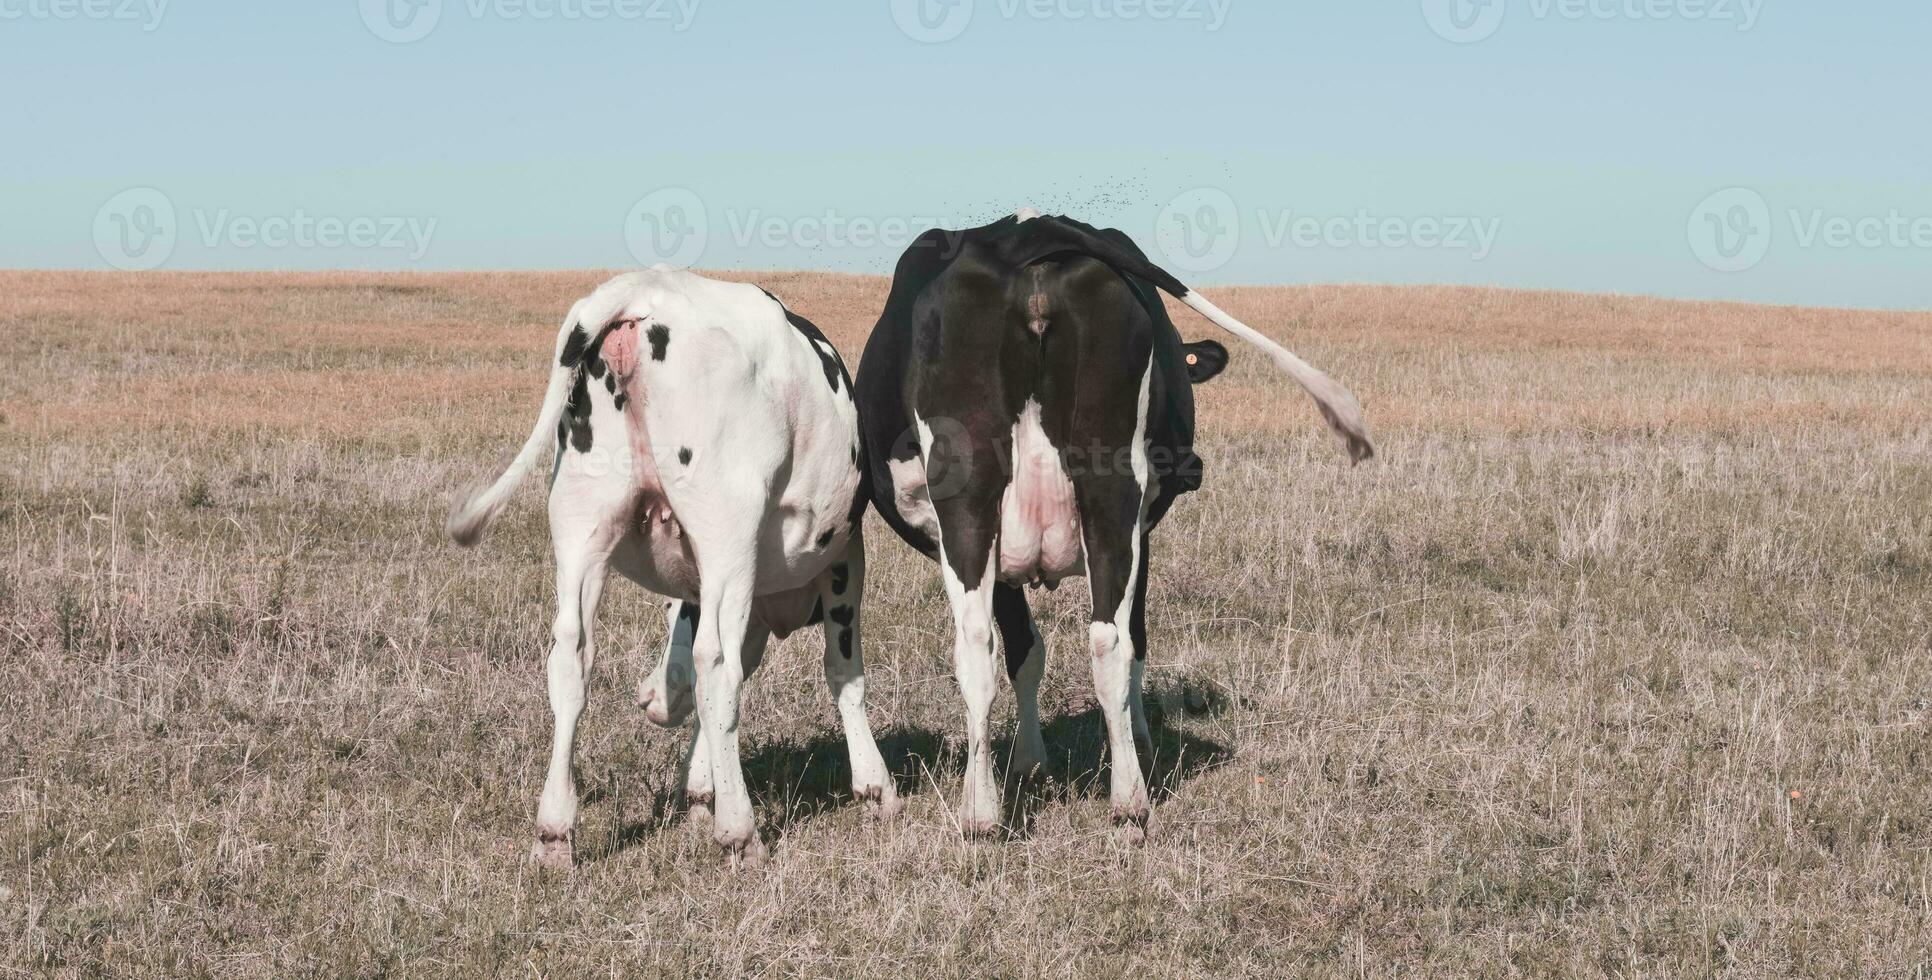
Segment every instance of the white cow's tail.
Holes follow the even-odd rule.
[[[1346,388],[1290,351],[1226,313],[1195,291],[1190,290],[1177,298],[1221,328],[1264,352],[1286,373],[1309,393],[1331,427],[1344,442],[1352,460],[1358,463],[1373,457],[1374,450],[1359,403]]]
[[[542,457],[545,449],[555,437],[555,431],[566,407],[570,387],[582,366],[581,362],[566,365],[565,353],[573,331],[578,328],[575,309],[560,330],[551,362],[551,371],[542,406],[533,430],[513,462],[493,483],[472,488],[454,503],[447,518],[446,531],[457,544],[468,547],[479,543],[523,480]]]

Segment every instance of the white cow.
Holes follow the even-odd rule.
[[[447,529],[459,544],[474,545],[555,440],[548,513],[557,564],[558,609],[548,663],[548,689],[556,730],[539,812],[535,859],[550,865],[571,865],[577,798],[570,760],[595,650],[593,621],[610,569],[670,599],[671,634],[662,664],[642,685],[639,698],[653,722],[675,726],[689,714],[693,682],[697,712],[685,776],[685,799],[697,818],[715,806],[714,833],[728,854],[762,856],[739,757],[739,691],[769,639],[824,619],[826,676],[847,737],[855,795],[889,815],[899,802],[866,718],[859,615],[864,569],[860,522],[868,495],[851,382],[835,350],[817,329],[759,288],[662,268],[615,277],[575,304],[559,332],[549,384],[538,421],[516,460],[496,481],[456,502]]]

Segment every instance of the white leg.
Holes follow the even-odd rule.
[[[970,589],[964,588],[942,558],[942,569],[955,617],[955,673],[966,705],[967,763],[959,807],[961,831],[969,835],[988,835],[998,828],[1001,799],[999,788],[994,778],[990,744],[989,716],[997,685],[991,611],[993,560],[987,561],[985,578]]]
[[[714,798],[711,756],[707,746],[702,718],[692,717],[691,722],[691,738],[685,761],[683,798],[688,820],[700,824],[711,823]]]
[[[1152,362],[1143,376],[1137,418],[1130,444],[1133,476],[1096,474],[1075,487],[1081,498],[1089,583],[1093,599],[1089,641],[1096,696],[1102,708],[1108,734],[1112,817],[1125,839],[1136,844],[1144,840],[1151,805],[1134,738],[1147,729],[1138,700],[1140,667],[1135,644],[1144,640],[1144,580],[1148,542],[1144,522],[1152,484],[1145,440]]]
[[[860,639],[860,615],[863,597],[864,573],[863,546],[856,531],[844,561],[830,570],[820,583],[820,595],[825,611],[825,639],[824,668],[827,685],[838,709],[848,749],[854,797],[865,802],[873,814],[888,818],[896,815],[902,805],[871,730],[865,706],[866,683],[863,651]]]
[[[740,693],[744,677],[743,651],[751,608],[751,578],[748,560],[738,569],[724,569],[715,577],[707,573],[703,586],[703,606],[693,651],[696,674],[697,705],[709,759],[714,800],[714,838],[729,853],[757,861],[764,853],[757,836],[751,804],[740,764],[739,739]],[[726,657],[724,650],[737,653]]]
[[[992,610],[998,553],[999,498],[997,486],[967,487],[970,491],[934,501],[926,490],[939,525],[939,564],[955,623],[954,671],[966,706],[967,761],[958,809],[961,832],[970,836],[991,834],[998,828],[1001,805],[1000,789],[993,777],[989,725],[990,708],[997,686]],[[995,472],[998,461],[988,453],[973,461],[971,441],[958,439],[944,448],[950,466],[985,467],[982,472]],[[915,413],[922,459],[929,473],[934,470],[935,441],[931,428]],[[946,527],[957,520],[959,527],[992,529],[955,537],[949,547]],[[955,561],[948,547],[969,548],[974,554]],[[964,574],[973,581],[965,581],[955,567],[979,570]]]
[[[712,823],[715,792],[713,780],[713,761],[702,718],[694,712],[690,719],[693,731],[685,763],[684,798],[688,820],[700,824]],[[760,625],[753,624],[747,629],[740,661],[743,665],[741,677],[749,676],[758,668],[770,631]],[[692,692],[686,691],[681,696],[688,700],[692,699]]]
[[[558,545],[558,614],[553,625],[553,646],[547,662],[548,695],[554,718],[552,751],[537,814],[537,837],[532,856],[545,866],[567,868],[574,863],[574,828],[579,804],[571,765],[577,726],[584,705],[586,680],[594,658],[593,625],[605,575],[608,547],[593,541],[574,546]]]
[[[1143,840],[1149,811],[1149,797],[1138,759],[1129,696],[1132,685],[1133,644],[1128,630],[1113,622],[1094,622],[1090,627],[1093,679],[1097,698],[1102,708],[1108,734],[1110,765],[1110,796],[1113,818],[1123,829],[1130,840]]]

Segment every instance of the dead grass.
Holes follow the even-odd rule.
[[[1053,785],[1017,808],[1012,841],[962,844],[949,823],[961,723],[936,572],[875,525],[867,613],[873,714],[910,804],[900,824],[875,829],[841,799],[843,752],[810,637],[776,648],[749,691],[747,768],[775,856],[766,871],[732,873],[669,812],[679,740],[645,725],[628,698],[662,631],[652,604],[627,586],[607,601],[606,631],[635,649],[600,661],[580,754],[585,864],[570,877],[540,876],[524,863],[549,726],[541,676],[551,573],[535,485],[485,549],[461,553],[439,539],[446,493],[500,461],[527,430],[557,319],[602,273],[448,275],[0,275],[0,920],[0,967],[25,975],[842,974],[1669,975],[1925,977],[1932,960],[1932,317],[1448,288],[1319,287],[1220,290],[1215,299],[1351,384],[1368,409],[1385,458],[1350,471],[1303,401],[1250,355],[1199,396],[1207,485],[1159,533],[1152,622],[1161,785],[1153,842],[1122,851],[1107,834],[1100,728],[1080,656],[1080,585],[1047,601],[1049,745],[1064,758]],[[755,275],[855,356],[885,294],[879,278],[777,272]]]

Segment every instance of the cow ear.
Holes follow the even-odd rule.
[[[1219,374],[1227,365],[1229,358],[1227,350],[1220,344],[1212,340],[1183,344],[1185,363],[1191,382],[1198,385],[1207,382]]]

